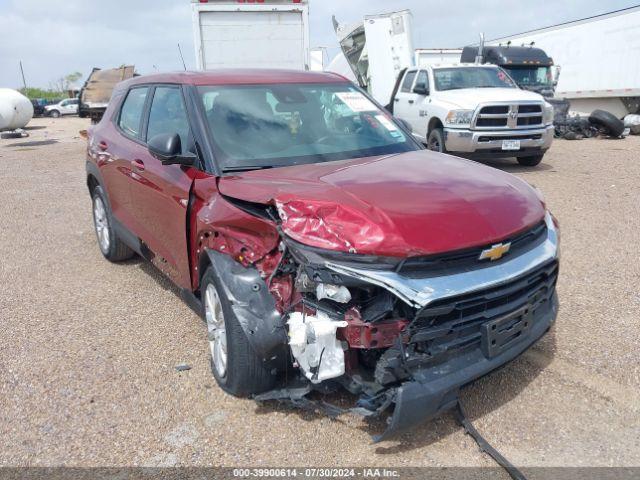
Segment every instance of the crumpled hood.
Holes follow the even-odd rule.
[[[536,192],[525,182],[510,174],[470,161],[425,150],[394,155],[252,171],[219,179],[219,190],[223,195],[251,202],[277,205],[283,222],[283,230],[294,239],[312,246],[355,253],[385,256],[409,256],[433,254],[490,244],[502,240],[530,227],[544,218],[544,207]]]
[[[470,89],[462,89],[443,91],[437,92],[437,100],[448,103],[458,108],[467,109],[475,109],[479,103],[501,102],[536,101],[543,102],[543,97],[537,93],[516,88],[474,88]]]

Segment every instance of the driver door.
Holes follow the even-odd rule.
[[[133,159],[130,186],[131,209],[135,218],[136,234],[151,251],[151,261],[180,287],[190,288],[191,284],[188,256],[187,219],[191,186],[198,171],[195,167],[176,165],[164,165],[144,148],[138,151],[138,157]],[[151,99],[146,124],[146,130],[143,134],[144,143],[155,135],[166,133],[177,133],[180,137],[184,153],[194,149],[188,119],[181,87],[177,85],[157,85],[150,91]]]

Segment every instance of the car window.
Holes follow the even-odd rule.
[[[188,119],[180,89],[176,87],[157,87],[154,94],[149,117],[147,133],[147,140],[159,134],[171,134],[176,133],[180,136],[184,154],[188,143],[189,133],[189,128]]]
[[[139,137],[140,132],[142,115],[148,90],[148,87],[143,87],[130,90],[122,106],[118,123],[119,126],[125,134],[135,137]]]
[[[411,88],[417,72],[415,71],[411,71],[407,73],[403,82],[401,91],[404,92],[409,93],[411,92]]]
[[[430,87],[429,86],[429,82],[428,75],[427,71],[421,70],[418,74],[416,82],[416,86],[423,86],[426,88]]]
[[[417,145],[410,139],[386,112],[378,108],[366,95],[350,84],[284,84],[280,85],[239,86],[228,87],[216,86],[198,86],[218,160],[223,171],[230,171],[239,169],[266,168],[399,153],[417,149]]]
[[[61,102],[60,101],[60,106],[63,107],[67,105],[69,103],[65,100]]]
[[[74,99],[70,101],[70,104],[73,105],[77,105],[78,103],[78,99]]]

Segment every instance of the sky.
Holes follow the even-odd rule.
[[[85,79],[93,67],[108,68],[132,63],[140,74],[183,69],[177,45],[181,45],[187,69],[195,69],[195,51],[193,41],[190,0],[0,0],[0,87],[18,88],[23,86],[18,63],[21,59],[28,86],[46,88],[57,79],[73,72],[80,71]],[[490,39],[624,8],[638,4],[638,0],[565,0],[558,2],[523,0],[495,0],[446,2],[429,0],[310,0],[311,46],[328,47],[329,57],[339,52],[330,17],[335,14],[341,23],[359,22],[363,15],[406,9],[412,9],[415,48],[453,48],[476,42],[481,31]]]

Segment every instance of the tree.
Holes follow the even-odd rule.
[[[64,93],[69,91],[75,82],[82,78],[82,74],[79,72],[73,72],[50,83],[50,88],[51,90]]]

